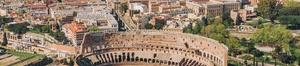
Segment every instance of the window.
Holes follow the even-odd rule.
[[[155,54],[154,52],[153,58],[156,58],[157,56],[156,52]]]
[[[189,48],[189,45],[186,43],[184,43],[185,47],[188,48]]]

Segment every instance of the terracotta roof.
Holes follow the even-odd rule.
[[[42,8],[46,9],[47,8],[46,4],[42,3],[37,3],[33,4],[27,4],[24,6],[34,9],[42,9]]]
[[[73,22],[70,24],[66,24],[66,28],[70,29],[72,32],[86,32],[87,30],[87,28],[82,24],[84,23]]]

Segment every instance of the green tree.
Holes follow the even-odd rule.
[[[210,25],[209,25],[204,28],[203,28],[201,32],[202,32],[202,35],[206,36],[213,39],[217,40],[221,42],[225,42],[225,38],[228,37],[229,33],[226,29],[225,25],[223,24],[222,23],[222,19],[220,18],[216,18],[214,22]]]
[[[202,29],[205,27],[205,22],[202,20],[198,19],[196,24],[193,28],[193,34],[200,34]]]
[[[230,48],[237,48],[241,46],[238,39],[233,37],[229,37],[226,42],[225,44]]]
[[[38,33],[50,33],[51,31],[51,29],[49,25],[38,25],[34,26],[32,29],[28,30],[31,32]]]
[[[284,7],[279,10],[279,15],[282,16],[287,16],[292,15],[297,16],[298,15],[299,17],[300,13],[300,6],[298,7]]]
[[[43,33],[47,33],[51,32],[51,29],[49,25],[43,25],[42,27],[41,25],[41,30]]]
[[[300,18],[299,20],[300,16],[280,16],[281,17],[278,17],[279,22],[280,20],[280,24],[288,25],[286,26],[290,29],[299,29],[300,27],[299,28],[300,22]]]
[[[277,4],[277,0],[260,0],[259,4],[258,2],[258,6],[257,10],[260,15],[265,18],[267,18],[271,20],[271,22],[275,22],[273,21],[277,18],[280,7],[281,6]]]
[[[193,33],[194,32],[193,29],[189,28],[185,28],[185,31],[183,32],[188,33]]]
[[[278,47],[283,45],[284,44],[288,44],[288,42],[292,40],[292,34],[287,30],[285,26],[281,25],[277,24],[279,25],[274,25],[269,23],[267,24],[266,24],[262,27],[264,28],[259,29],[253,34],[251,38],[253,41],[262,45],[273,46],[278,46]]]
[[[149,23],[146,23],[144,27],[146,28],[144,29],[153,29],[153,25]]]
[[[55,32],[50,32],[50,34],[48,34],[56,39],[56,40],[61,41],[66,41],[68,39],[64,36],[66,35],[62,32],[59,31]]]
[[[160,23],[156,23],[155,25],[155,29],[159,30],[163,28],[164,24]]]
[[[4,24],[8,23],[8,21],[9,19],[3,16],[0,16],[0,26]]]
[[[7,26],[7,29],[12,32],[18,34],[22,34],[27,32],[28,28],[27,28],[25,23],[20,23],[18,24],[12,24]]]
[[[229,46],[229,52],[231,56],[235,56],[239,54],[241,54],[241,50],[238,48],[241,47],[240,43],[238,39],[233,37],[229,37],[228,40],[227,38],[225,44],[228,48]]]
[[[231,28],[233,25],[233,21],[230,16],[230,12],[225,12],[224,14],[223,12],[222,19],[223,19],[223,23],[227,28]]]
[[[121,6],[119,7],[121,12],[124,13],[126,13],[128,9],[128,7],[127,3],[121,3]],[[124,15],[124,14],[123,13],[123,15]]]
[[[296,61],[296,57],[292,55],[290,55],[286,53],[279,53],[279,57],[278,57],[280,61],[286,64],[290,64],[294,63]],[[287,66],[288,66],[289,65],[287,65]]]
[[[281,8],[279,13],[281,17],[282,16],[291,16],[289,15],[299,16],[300,14],[300,3],[295,1],[296,0],[284,0],[284,3],[283,8]]]

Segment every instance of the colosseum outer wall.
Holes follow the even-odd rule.
[[[98,65],[122,65],[126,64],[141,65],[151,65],[182,66],[227,66],[227,54],[228,50],[227,47],[217,41],[204,37],[195,35],[176,32],[161,31],[153,30],[141,30],[139,31],[118,32],[112,33],[89,33],[85,35],[84,40],[81,46],[80,53],[83,56],[78,59],[83,58],[88,58],[91,64]]]

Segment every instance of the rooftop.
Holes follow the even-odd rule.
[[[85,27],[83,22],[73,22],[70,24],[66,24],[65,26],[71,30],[73,32],[85,32],[86,30],[86,25]]]
[[[58,50],[63,52],[72,53],[76,53],[76,48],[71,46],[64,45],[54,44],[50,44],[49,47],[53,50]]]

